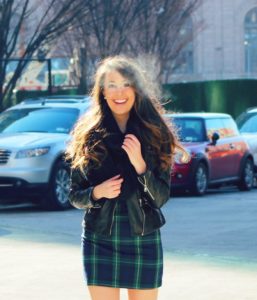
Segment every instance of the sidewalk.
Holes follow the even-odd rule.
[[[5,237],[0,237],[0,299],[5,300],[83,300],[90,299],[86,287],[83,282],[80,248],[77,246],[68,246],[65,244],[39,243],[9,239]],[[165,265],[163,286],[160,290],[159,296],[159,300],[245,300],[257,300],[257,270],[249,270],[234,266],[228,267],[175,258],[165,255]],[[122,290],[122,295],[121,300],[127,299],[125,290]]]

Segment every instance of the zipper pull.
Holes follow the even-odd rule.
[[[138,177],[139,182],[143,185],[144,189],[143,187],[145,193],[148,193],[152,199],[152,200],[156,201],[155,200],[152,194],[147,186],[147,184],[145,176],[141,176],[143,177],[143,180],[141,180],[141,177]]]
[[[152,194],[146,184],[144,187],[144,192],[149,194],[152,199],[152,200],[156,201],[155,200]]]

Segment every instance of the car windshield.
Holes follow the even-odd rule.
[[[36,132],[59,133],[69,133],[78,117],[79,113],[79,109],[69,108],[31,108],[15,109],[6,111],[0,114],[0,133],[7,133],[30,132]]]
[[[179,137],[182,142],[200,142],[205,141],[206,137],[205,134],[203,121],[201,119],[191,118],[185,118],[173,117],[172,120],[178,131],[178,133]]]
[[[240,132],[255,133],[257,133],[257,113],[243,113],[237,120],[237,122]]]

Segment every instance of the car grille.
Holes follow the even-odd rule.
[[[7,163],[9,158],[11,154],[11,151],[7,150],[0,149],[0,166],[1,164],[5,164]]]

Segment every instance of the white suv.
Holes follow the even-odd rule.
[[[47,209],[64,209],[69,207],[68,195],[69,189],[69,168],[63,157],[70,136],[69,134],[79,116],[85,112],[90,105],[90,101],[89,97],[63,96],[59,97],[45,98],[27,100],[6,110],[0,114],[0,195],[2,200],[18,195],[19,201],[24,201],[24,197],[28,197],[35,201],[39,201],[42,206]]]
[[[239,116],[236,121],[240,132],[244,137],[247,141],[248,143],[254,159],[254,163],[255,181],[254,185],[257,187],[257,107],[253,107],[248,109]]]

